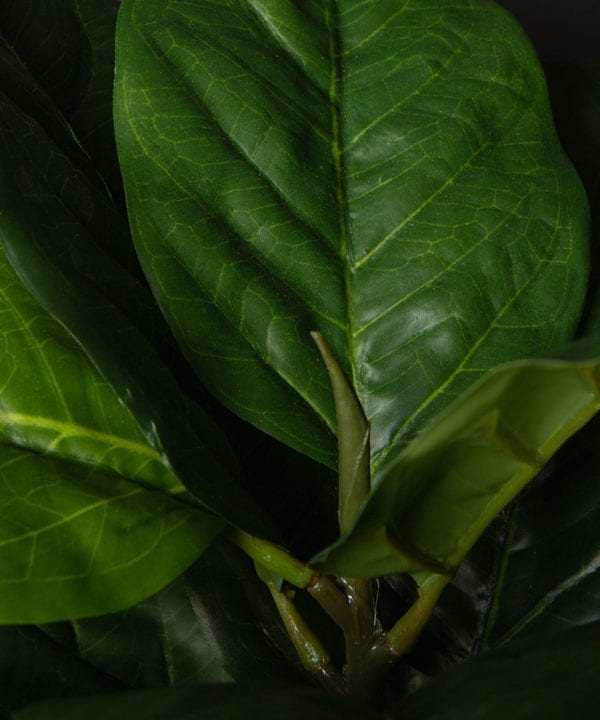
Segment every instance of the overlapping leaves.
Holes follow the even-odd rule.
[[[375,492],[350,536],[333,548],[353,572],[383,549],[388,553],[379,570],[452,571],[486,523],[597,405],[593,362],[522,364],[516,375],[496,375],[437,420],[432,418],[491,366],[517,356],[537,354],[570,336],[584,290],[586,213],[577,184],[555,141],[538,66],[515,26],[489,3],[264,0],[212,2],[127,0],[121,20],[118,113],[120,148],[138,247],[156,295],[188,357],[219,397],[253,423],[318,460],[334,466],[336,426],[328,380],[307,333],[321,329],[352,379],[373,427]],[[202,411],[188,403],[155,356],[171,343],[149,295],[98,247],[132,266],[128,232],[102,181],[119,194],[108,118],[114,1],[45,0],[29,15],[26,3],[4,3],[0,68],[2,88],[1,217],[0,412],[1,489],[0,558],[5,574],[0,609],[17,622],[97,613],[130,605],[180,573],[223,526],[198,503],[263,536],[272,530],[236,482],[234,454]],[[131,611],[63,626],[6,628],[2,676],[15,690],[0,711],[36,699],[130,687],[234,680],[254,694],[219,688],[163,691],[32,707],[23,718],[73,717],[98,712],[147,716],[149,703],[166,717],[268,715],[335,718],[363,712],[323,695],[287,691],[264,696],[261,687],[297,680],[272,612],[239,563],[216,548],[203,564]],[[593,706],[596,628],[590,599],[597,591],[594,461],[582,451],[573,476],[559,464],[550,469],[550,491],[541,486],[509,513],[508,531],[488,536],[494,558],[485,581],[468,564],[461,579],[464,592],[484,599],[465,655],[483,645],[500,653],[475,660],[408,699],[401,716],[431,719],[499,712],[491,700],[507,689],[525,717],[545,716],[576,700],[582,713]],[[287,508],[282,525],[294,543],[297,520],[324,492],[309,460],[287,471],[296,456],[280,447],[277,476],[258,478],[269,508]],[[426,635],[418,652],[427,670],[446,649]],[[358,552],[348,552],[370,517],[376,531]],[[436,633],[458,595],[447,595],[432,626]],[[322,529],[297,547],[312,552]],[[557,634],[566,625],[585,625],[583,632]],[[546,642],[534,639],[541,630],[557,635]],[[260,457],[258,475],[270,465]]]
[[[1,509],[0,552],[2,565],[0,613],[2,622],[38,622],[84,616],[123,608],[158,590],[184,570],[223,528],[225,523],[201,507],[227,513],[238,503],[238,523],[271,532],[247,494],[237,487],[231,450],[210,418],[186,399],[158,357],[153,342],[163,351],[169,337],[147,290],[102,250],[107,237],[129,243],[126,224],[101,190],[87,177],[79,159],[82,152],[73,136],[63,145],[65,119],[7,45],[0,126],[0,209],[2,213],[0,271],[0,399]],[[28,81],[20,87],[10,69]]]

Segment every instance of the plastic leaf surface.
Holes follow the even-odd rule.
[[[145,272],[180,345],[200,376],[226,405],[277,438],[331,466],[335,465],[335,413],[326,371],[311,343],[309,331],[320,330],[352,381],[371,427],[372,466],[376,477],[423,425],[493,365],[541,352],[570,338],[580,311],[587,270],[587,214],[584,194],[554,135],[542,74],[522,32],[504,12],[486,1],[320,1],[265,0],[210,2],[125,0],[118,21],[115,108],[116,133],[134,238]]]

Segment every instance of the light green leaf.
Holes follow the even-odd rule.
[[[225,404],[277,438],[329,465],[335,466],[335,411],[326,371],[311,343],[308,331],[320,330],[352,381],[371,427],[372,469],[376,478],[413,434],[493,365],[542,352],[570,337],[580,311],[587,269],[587,209],[580,183],[561,151],[553,129],[542,74],[523,33],[502,10],[483,0],[393,1],[314,0],[297,4],[289,0],[199,1],[124,0],[118,23],[115,110],[117,139],[134,237],[145,272],[182,348],[200,376]]]
[[[7,624],[36,623],[101,614],[130,606],[159,589],[187,568],[223,528],[221,519],[183,503],[163,492],[153,491],[105,470],[42,456],[38,453],[2,446],[0,454],[0,621]]]
[[[369,577],[400,572],[436,572],[452,574],[491,521],[539,471],[559,447],[600,409],[598,382],[599,361],[582,359],[578,362],[563,360],[520,361],[492,371],[425,428],[407,447],[396,463],[388,469],[365,503],[352,530],[310,562],[317,568],[339,575]],[[591,348],[583,347],[580,351],[584,357]],[[574,345],[571,354],[577,354],[578,345]]]

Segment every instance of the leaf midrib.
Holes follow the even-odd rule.
[[[0,411],[0,425],[5,424],[9,426],[23,428],[32,428],[51,431],[57,433],[57,437],[45,448],[44,452],[65,457],[61,454],[56,452],[57,447],[63,439],[74,437],[87,438],[104,444],[110,449],[114,448],[128,450],[138,455],[142,455],[164,466],[164,459],[157,450],[141,443],[87,427],[71,421],[63,421],[44,416],[13,412]],[[185,492],[185,488],[178,480],[176,485],[168,490],[166,494],[176,494]]]
[[[347,344],[348,358],[337,358],[342,365],[348,364],[352,373],[352,384],[357,394],[359,390],[358,366],[356,348],[354,343],[355,331],[355,318],[352,285],[351,251],[348,212],[346,180],[341,106],[343,102],[343,89],[342,50],[339,29],[336,25],[338,20],[335,7],[335,0],[327,0],[324,9],[325,21],[329,37],[329,47],[331,70],[329,93],[329,104],[332,131],[331,150],[336,182],[335,193],[338,212],[340,258],[343,269],[343,285],[345,296],[345,305],[347,325]]]

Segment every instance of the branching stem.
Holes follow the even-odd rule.
[[[345,694],[346,688],[343,678],[331,663],[331,658],[319,639],[308,625],[286,593],[279,591],[272,580],[264,579],[267,585],[292,643],[304,668],[310,673],[327,689],[337,694]]]

